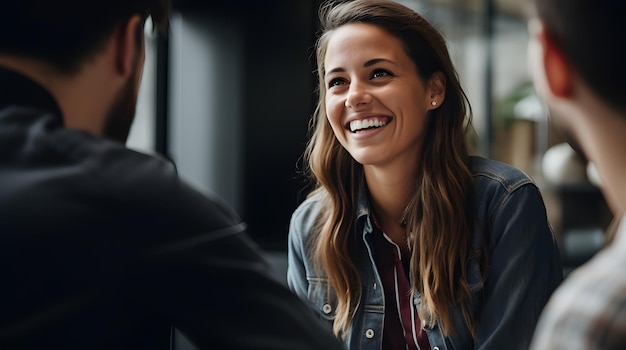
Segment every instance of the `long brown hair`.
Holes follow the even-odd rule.
[[[413,291],[422,294],[420,317],[432,326],[437,320],[445,335],[454,333],[448,310],[460,302],[467,326],[473,334],[475,321],[470,310],[470,289],[466,276],[467,263],[474,255],[471,244],[473,209],[471,199],[473,191],[472,175],[468,165],[469,151],[466,135],[471,126],[471,108],[449,56],[444,38],[427,20],[407,7],[391,1],[369,0],[358,0],[341,3],[327,1],[319,8],[322,31],[316,45],[319,85],[319,101],[311,123],[311,135],[305,154],[308,173],[317,186],[313,193],[321,194],[325,202],[319,215],[312,250],[317,266],[327,274],[330,292],[336,293],[338,303],[334,325],[334,333],[344,338],[350,328],[361,297],[361,285],[356,264],[355,241],[351,238],[355,229],[355,205],[359,189],[364,180],[363,169],[338,142],[326,117],[324,73],[324,61],[328,40],[334,29],[349,23],[368,23],[378,26],[402,41],[407,54],[415,64],[421,78],[427,80],[436,72],[442,72],[446,80],[445,100],[440,107],[430,112],[423,148],[420,158],[421,172],[416,181],[416,190],[405,212],[411,255],[410,271]]]

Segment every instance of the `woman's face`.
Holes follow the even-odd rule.
[[[384,166],[391,164],[416,164],[423,141],[426,123],[427,111],[438,107],[443,100],[443,93],[437,83],[423,81],[418,74],[415,65],[405,52],[402,42],[378,27],[370,24],[353,23],[339,27],[330,36],[324,61],[326,94],[325,99],[327,117],[337,139],[356,161],[364,165]],[[436,102],[436,106],[431,105],[432,100]]]

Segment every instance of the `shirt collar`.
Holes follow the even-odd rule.
[[[0,110],[10,105],[20,105],[38,109],[43,111],[52,112],[62,121],[62,113],[57,103],[51,94],[40,85],[24,75],[0,66]]]

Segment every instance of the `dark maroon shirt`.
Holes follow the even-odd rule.
[[[421,328],[421,321],[412,300],[408,273],[409,257],[405,257],[405,261],[402,260],[402,254],[399,246],[392,242],[375,223],[375,230],[373,234],[375,250],[375,261],[384,291],[385,307],[383,337],[383,350],[431,350],[426,332]]]

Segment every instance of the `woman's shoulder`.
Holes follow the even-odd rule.
[[[506,191],[511,192],[525,185],[530,184],[534,185],[534,181],[531,177],[521,170],[503,162],[498,161],[491,159],[478,156],[470,156],[469,165],[473,175],[475,184],[479,187],[492,185],[503,187]]]
[[[307,235],[313,230],[319,213],[326,197],[324,192],[320,191],[314,191],[296,208],[291,217],[290,230],[290,234]]]

